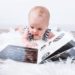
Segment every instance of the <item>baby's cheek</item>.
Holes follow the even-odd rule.
[[[45,33],[41,32],[40,31],[39,36],[43,36],[44,34]]]

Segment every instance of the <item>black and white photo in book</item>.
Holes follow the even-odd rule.
[[[56,35],[54,35],[56,36],[51,39],[47,41],[49,42],[47,42],[37,49],[38,48],[29,48],[20,46],[10,45],[9,45],[1,51],[0,52],[0,59],[6,60],[7,59],[11,59],[17,61],[31,63],[44,63],[44,61],[49,60],[47,59],[51,60],[57,56],[62,54],[64,52],[75,46],[75,41],[73,40],[73,36],[69,33],[67,32],[61,31]]]

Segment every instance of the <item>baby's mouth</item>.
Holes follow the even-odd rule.
[[[35,39],[37,39],[39,37],[38,34],[34,34],[33,37]]]
[[[38,36],[38,34],[33,34],[33,36]]]

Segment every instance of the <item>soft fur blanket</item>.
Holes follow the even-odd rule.
[[[64,62],[57,63],[51,62],[44,64],[34,64],[24,63],[16,62],[11,60],[7,60],[2,64],[1,62],[0,67],[0,75],[75,75],[75,64],[73,64],[75,63],[71,64],[69,59],[67,62],[68,63],[62,63]]]

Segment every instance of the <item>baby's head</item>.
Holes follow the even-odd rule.
[[[33,8],[32,8],[29,13],[28,20],[29,18],[29,29],[30,33],[34,36],[34,39],[38,39],[42,38],[42,37],[47,29],[49,24],[50,13],[49,12],[47,8],[41,6],[37,6]]]

